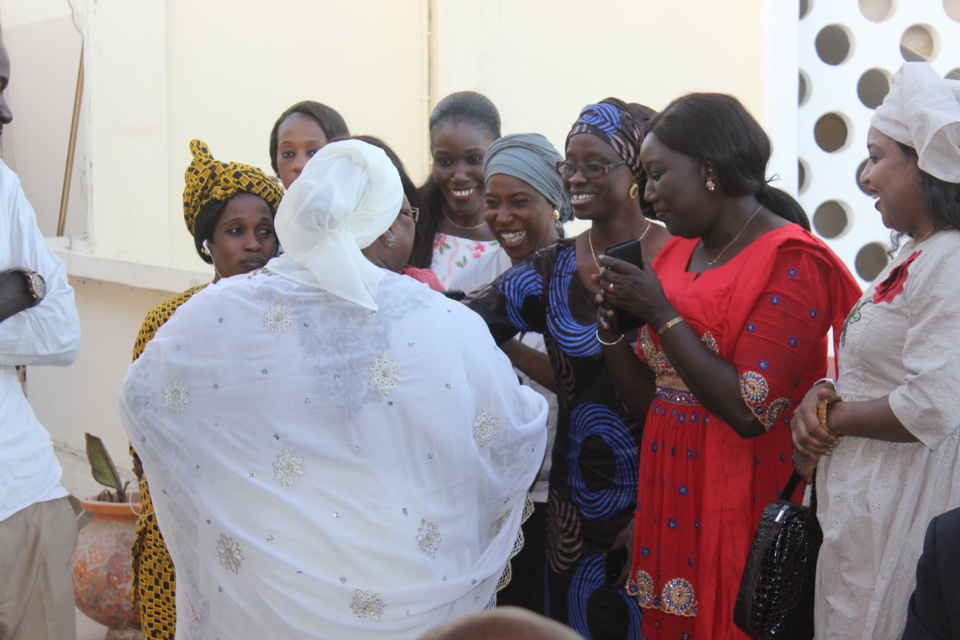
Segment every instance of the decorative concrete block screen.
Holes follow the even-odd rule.
[[[888,92],[891,78],[904,61],[926,60],[945,77],[960,79],[960,0],[800,0],[799,105],[799,200],[811,217],[815,232],[827,241],[858,277],[870,282],[887,264],[890,234],[858,180],[867,158],[866,137],[872,112]]]

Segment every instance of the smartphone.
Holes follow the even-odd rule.
[[[466,294],[463,290],[447,290],[442,293],[447,297],[457,301],[461,301],[465,298]]]
[[[642,252],[639,240],[635,239],[609,246],[605,251],[605,255],[633,264],[639,268],[643,269]],[[614,314],[610,321],[610,331],[616,334],[622,334],[645,325],[645,320],[614,306]]]
[[[627,546],[622,546],[606,552],[602,554],[605,584],[612,585],[619,582],[627,560]]]

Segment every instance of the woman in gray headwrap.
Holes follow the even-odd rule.
[[[903,634],[925,529],[931,518],[960,505],[960,342],[956,335],[956,319],[960,313],[960,127],[960,82],[945,80],[927,64],[907,62],[894,77],[891,90],[874,115],[867,137],[869,158],[859,179],[876,201],[884,225],[895,232],[895,244],[902,244],[894,260],[868,287],[847,318],[840,340],[838,380],[819,380],[805,396],[792,421],[796,468],[809,478],[815,472],[818,517],[824,532],[816,582],[815,631],[818,638],[900,639]],[[914,629],[903,638],[945,637]]]
[[[497,140],[488,148],[484,163],[484,178],[487,191],[485,201],[485,217],[488,227],[504,250],[486,254],[466,266],[451,279],[450,288],[469,292],[489,283],[496,277],[538,249],[564,236],[562,224],[572,218],[572,208],[556,166],[562,157],[545,137],[539,134],[510,134]]]
[[[466,266],[451,279],[451,288],[470,292],[487,284],[540,248],[551,244],[563,236],[562,224],[570,218],[572,210],[555,164],[563,158],[543,135],[530,133],[509,135],[496,140],[488,149],[484,160],[485,198],[485,217],[489,228],[504,249],[488,253]],[[544,613],[546,558],[546,509],[552,445],[556,429],[557,404],[552,370],[542,335],[535,332],[524,332],[501,346],[514,363],[521,381],[545,396],[550,406],[548,450],[530,495],[535,509],[523,527],[525,547],[512,561],[512,581],[498,596],[498,603],[521,606],[539,613]]]

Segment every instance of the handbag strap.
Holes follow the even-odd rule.
[[[792,500],[792,497],[796,490],[802,480],[802,478],[798,472],[794,470],[785,485],[780,497],[785,500]],[[816,512],[816,501],[815,480],[808,485],[811,491],[811,507],[814,512]]]
[[[799,473],[794,470],[791,474],[781,494],[781,499],[788,500],[792,500],[792,497],[802,479]]]

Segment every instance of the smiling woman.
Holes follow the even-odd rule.
[[[485,188],[483,170],[484,158],[488,148],[500,135],[500,116],[494,104],[483,95],[472,91],[461,91],[449,95],[438,103],[430,117],[430,140],[433,163],[431,175],[421,188],[424,207],[411,262],[414,266],[433,269],[443,285],[447,286],[453,274],[473,260],[499,247],[484,218]]]
[[[562,223],[571,217],[571,207],[555,164],[563,158],[543,135],[537,134],[515,134],[501,137],[489,147],[484,163],[484,175],[486,183],[486,222],[504,250],[488,253],[469,264],[451,278],[451,288],[471,291],[489,283],[506,270],[562,237]],[[516,605],[544,614],[546,562],[546,518],[549,478],[558,409],[553,372],[547,357],[543,336],[536,332],[526,332],[502,346],[514,365],[521,381],[543,395],[548,401],[550,412],[547,424],[548,447],[531,494],[535,510],[523,526],[524,548],[512,561],[512,580],[498,596],[498,605]]]
[[[804,385],[826,375],[828,331],[837,331],[859,292],[850,274],[829,248],[809,233],[804,212],[789,195],[766,185],[765,175],[772,148],[765,132],[737,99],[729,95],[696,93],[676,99],[650,121],[638,156],[648,177],[643,196],[673,236],[653,262],[638,266],[604,255],[599,278],[601,315],[597,330],[612,381],[644,426],[639,458],[635,524],[628,592],[643,609],[644,636],[652,640],[687,637],[727,640],[747,638],[733,625],[733,604],[751,540],[764,505],[775,500],[791,472],[789,418],[802,397]],[[645,320],[635,351],[610,330],[613,305]]]
[[[549,615],[588,637],[616,640],[640,638],[640,608],[619,589],[606,583],[603,568],[606,553],[627,543],[635,505],[640,424],[630,415],[610,378],[602,349],[596,338],[596,285],[592,279],[598,269],[594,242],[600,251],[617,242],[640,238],[646,252],[656,254],[667,235],[661,226],[645,219],[639,198],[645,178],[638,159],[643,127],[654,112],[646,107],[609,99],[584,108],[567,138],[566,161],[559,164],[562,183],[573,198],[576,216],[592,220],[591,231],[573,239],[561,239],[544,247],[468,299],[468,305],[483,317],[498,343],[505,344],[517,333],[542,333],[548,351],[558,399],[556,437],[552,452],[546,511],[547,604]],[[500,235],[515,241],[531,232],[505,220]],[[489,205],[501,206],[501,197],[514,194],[508,189],[489,198]]]
[[[279,251],[273,220],[282,197],[281,188],[258,168],[238,163],[224,163],[214,159],[205,143],[194,139],[190,144],[193,160],[186,170],[183,200],[185,225],[193,238],[197,252],[204,261],[214,266],[214,282],[263,267]],[[131,447],[135,469],[140,479],[140,515],[133,550],[133,598],[140,605],[141,625],[146,638],[172,638],[176,627],[176,580],[173,564],[157,525],[148,483],[141,470],[139,458]],[[160,304],[147,314],[136,340],[133,359],[138,358],[159,329],[179,307],[208,285],[201,285],[187,290]]]
[[[935,516],[960,505],[957,470],[960,465],[960,395],[960,345],[956,339],[955,319],[960,311],[960,258],[960,153],[956,141],[960,131],[960,82],[945,80],[925,62],[906,63],[894,77],[890,91],[873,116],[867,138],[869,158],[859,178],[875,201],[884,225],[894,231],[897,255],[866,290],[845,321],[838,354],[839,374],[836,381],[818,381],[805,395],[792,423],[796,462],[808,477],[815,472],[819,520],[823,530],[816,582],[815,627],[816,637],[889,639],[950,636],[943,605],[934,603],[940,617],[914,617],[930,604],[922,601],[908,604],[927,523]]]

